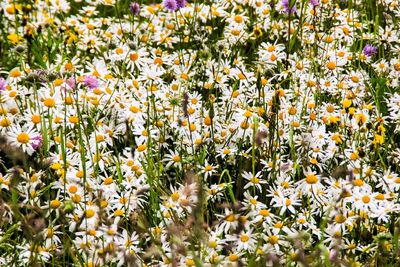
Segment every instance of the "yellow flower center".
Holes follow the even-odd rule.
[[[52,98],[48,98],[44,100],[43,103],[46,107],[51,108],[55,106],[55,100]]]
[[[256,177],[252,177],[250,180],[250,182],[254,184],[258,184],[259,183],[259,179]]]
[[[30,141],[30,137],[27,133],[23,132],[21,133],[17,136],[17,141],[20,143],[25,144],[29,142]]]
[[[309,184],[314,184],[318,182],[318,179],[316,175],[312,174],[308,175],[306,178],[306,182]]]
[[[226,218],[226,221],[231,222],[235,221],[235,217],[232,213],[230,216],[229,214]]]
[[[36,114],[31,117],[31,121],[36,124],[40,123],[41,119],[40,115]]]
[[[135,61],[138,60],[139,56],[137,53],[134,53],[130,54],[130,59],[131,61]]]
[[[180,195],[178,192],[174,192],[171,196],[171,198],[173,201],[177,201],[179,199]]]
[[[336,64],[333,62],[331,61],[327,63],[326,66],[329,70],[334,70],[336,68]]]
[[[48,228],[47,231],[47,237],[50,238],[54,235],[54,232],[52,228]]]
[[[259,215],[264,216],[262,217],[266,217],[270,215],[270,212],[267,210],[263,209],[259,211]]]
[[[277,236],[273,235],[268,238],[268,242],[272,245],[274,245],[278,243],[279,239]]]
[[[369,196],[366,195],[362,197],[362,201],[366,204],[368,204],[370,201],[371,200]]]
[[[229,260],[232,262],[234,262],[238,261],[238,256],[236,254],[232,254],[229,256]]]
[[[123,211],[119,209],[115,210],[117,211],[114,211],[114,215],[118,217],[122,216],[123,215]]]
[[[240,238],[241,242],[248,242],[250,238],[249,237],[248,235],[242,234]]]
[[[345,222],[346,221],[346,217],[344,215],[340,214],[336,216],[335,217],[335,222],[341,224]]]
[[[50,207],[54,209],[58,208],[61,204],[62,203],[58,200],[52,200],[50,203]]]
[[[242,23],[243,19],[240,15],[236,15],[234,18],[234,21],[237,23]]]
[[[204,171],[208,172],[212,170],[214,168],[210,165],[208,165],[204,167]]]
[[[85,214],[86,218],[91,218],[95,215],[95,211],[92,209],[87,209]]]
[[[209,247],[214,248],[218,247],[217,246],[217,242],[214,240],[210,240],[208,243]]]
[[[188,260],[187,258],[185,262],[187,266],[194,266],[195,264],[194,260],[190,258],[188,258]]]
[[[76,193],[78,189],[77,186],[73,185],[72,184],[69,188],[69,192],[75,194]]]
[[[142,144],[140,145],[139,145],[137,149],[139,152],[144,152],[142,151],[146,150],[147,146],[146,144]]]
[[[174,162],[180,162],[181,161],[181,157],[178,155],[174,155],[172,159]]]
[[[253,198],[251,198],[249,202],[254,205],[258,204],[257,203],[257,200]]]

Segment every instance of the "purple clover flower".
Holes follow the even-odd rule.
[[[308,1],[311,5],[315,6],[318,6],[319,4],[319,0],[310,0]]]
[[[292,14],[296,12],[296,2],[291,8],[290,5],[290,0],[282,0],[282,4],[284,8],[286,13],[290,13]]]
[[[130,5],[130,10],[133,15],[137,16],[140,12],[140,5],[138,3],[134,2],[133,1]]]
[[[6,90],[6,80],[4,78],[0,77],[0,95],[1,93],[1,92]]]
[[[86,76],[84,79],[84,83],[88,88],[93,89],[97,88],[99,86],[99,82],[95,76],[93,76],[89,75],[91,76]]]
[[[32,138],[32,144],[31,144],[33,149],[36,150],[43,145],[42,144],[43,139],[41,135],[39,134],[33,137]]]
[[[363,48],[363,51],[362,51],[365,56],[370,57],[374,55],[377,51],[376,47],[372,46],[374,45],[368,44]]]
[[[172,11],[176,11],[178,9],[178,5],[176,1],[177,0],[164,0],[163,3],[163,5],[167,10]]]

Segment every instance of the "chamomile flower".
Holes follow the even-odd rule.
[[[261,185],[267,183],[261,177],[262,172],[258,172],[254,175],[253,173],[249,172],[244,172],[242,175],[243,178],[249,181],[244,187],[244,189],[246,189],[252,186],[256,188],[261,191],[262,190]]]
[[[251,229],[250,231],[243,231],[241,232],[237,235],[227,235],[226,240],[229,242],[233,242],[235,247],[240,251],[241,250],[246,250],[251,252],[255,250],[256,246],[256,235],[252,233]]]
[[[299,189],[304,193],[302,194],[315,196],[319,193],[317,192],[323,190],[323,186],[321,183],[322,177],[309,169],[308,169],[304,171],[304,173],[305,179],[299,181],[298,186]]]
[[[166,167],[167,168],[171,166],[173,166],[179,168],[181,166],[182,162],[182,158],[180,154],[175,151],[171,151],[170,154],[167,154],[163,161],[167,162]]]
[[[273,207],[276,207],[280,209],[280,215],[282,215],[287,211],[288,211],[293,214],[297,213],[296,212],[296,206],[300,206],[301,204],[301,200],[294,194],[290,194],[292,195],[285,196],[283,192],[279,190],[278,192],[277,190],[277,195],[273,197],[272,203],[274,203]]]
[[[42,143],[42,136],[37,131],[32,128],[23,130],[20,126],[16,125],[9,130],[8,135],[7,133],[9,143],[13,146],[20,149],[29,155],[33,154],[41,145]]]
[[[205,166],[200,166],[201,170],[201,171],[204,175],[204,179],[206,179],[213,175],[213,174],[217,172],[217,167],[208,163],[208,161],[206,161],[204,165]]]
[[[222,220],[222,222],[219,226],[222,232],[223,231],[225,233],[229,232],[231,229],[235,229],[238,226],[239,222],[239,215],[228,209],[225,209],[224,213],[226,214],[217,216]]]

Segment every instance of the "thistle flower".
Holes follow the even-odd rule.
[[[368,57],[370,57],[374,55],[374,53],[375,55],[377,51],[375,50],[377,50],[376,47],[372,46],[374,45],[368,44],[363,48],[363,54]]]
[[[177,8],[184,8],[185,7],[187,3],[186,0],[176,0]]]
[[[140,5],[138,3],[134,2],[133,1],[130,5],[130,10],[133,15],[137,16],[140,12]]]

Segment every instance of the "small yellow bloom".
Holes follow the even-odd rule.
[[[18,34],[14,33],[12,33],[7,36],[7,37],[9,41],[15,45],[16,44],[20,43],[21,39],[22,41],[22,36],[21,38]]]

